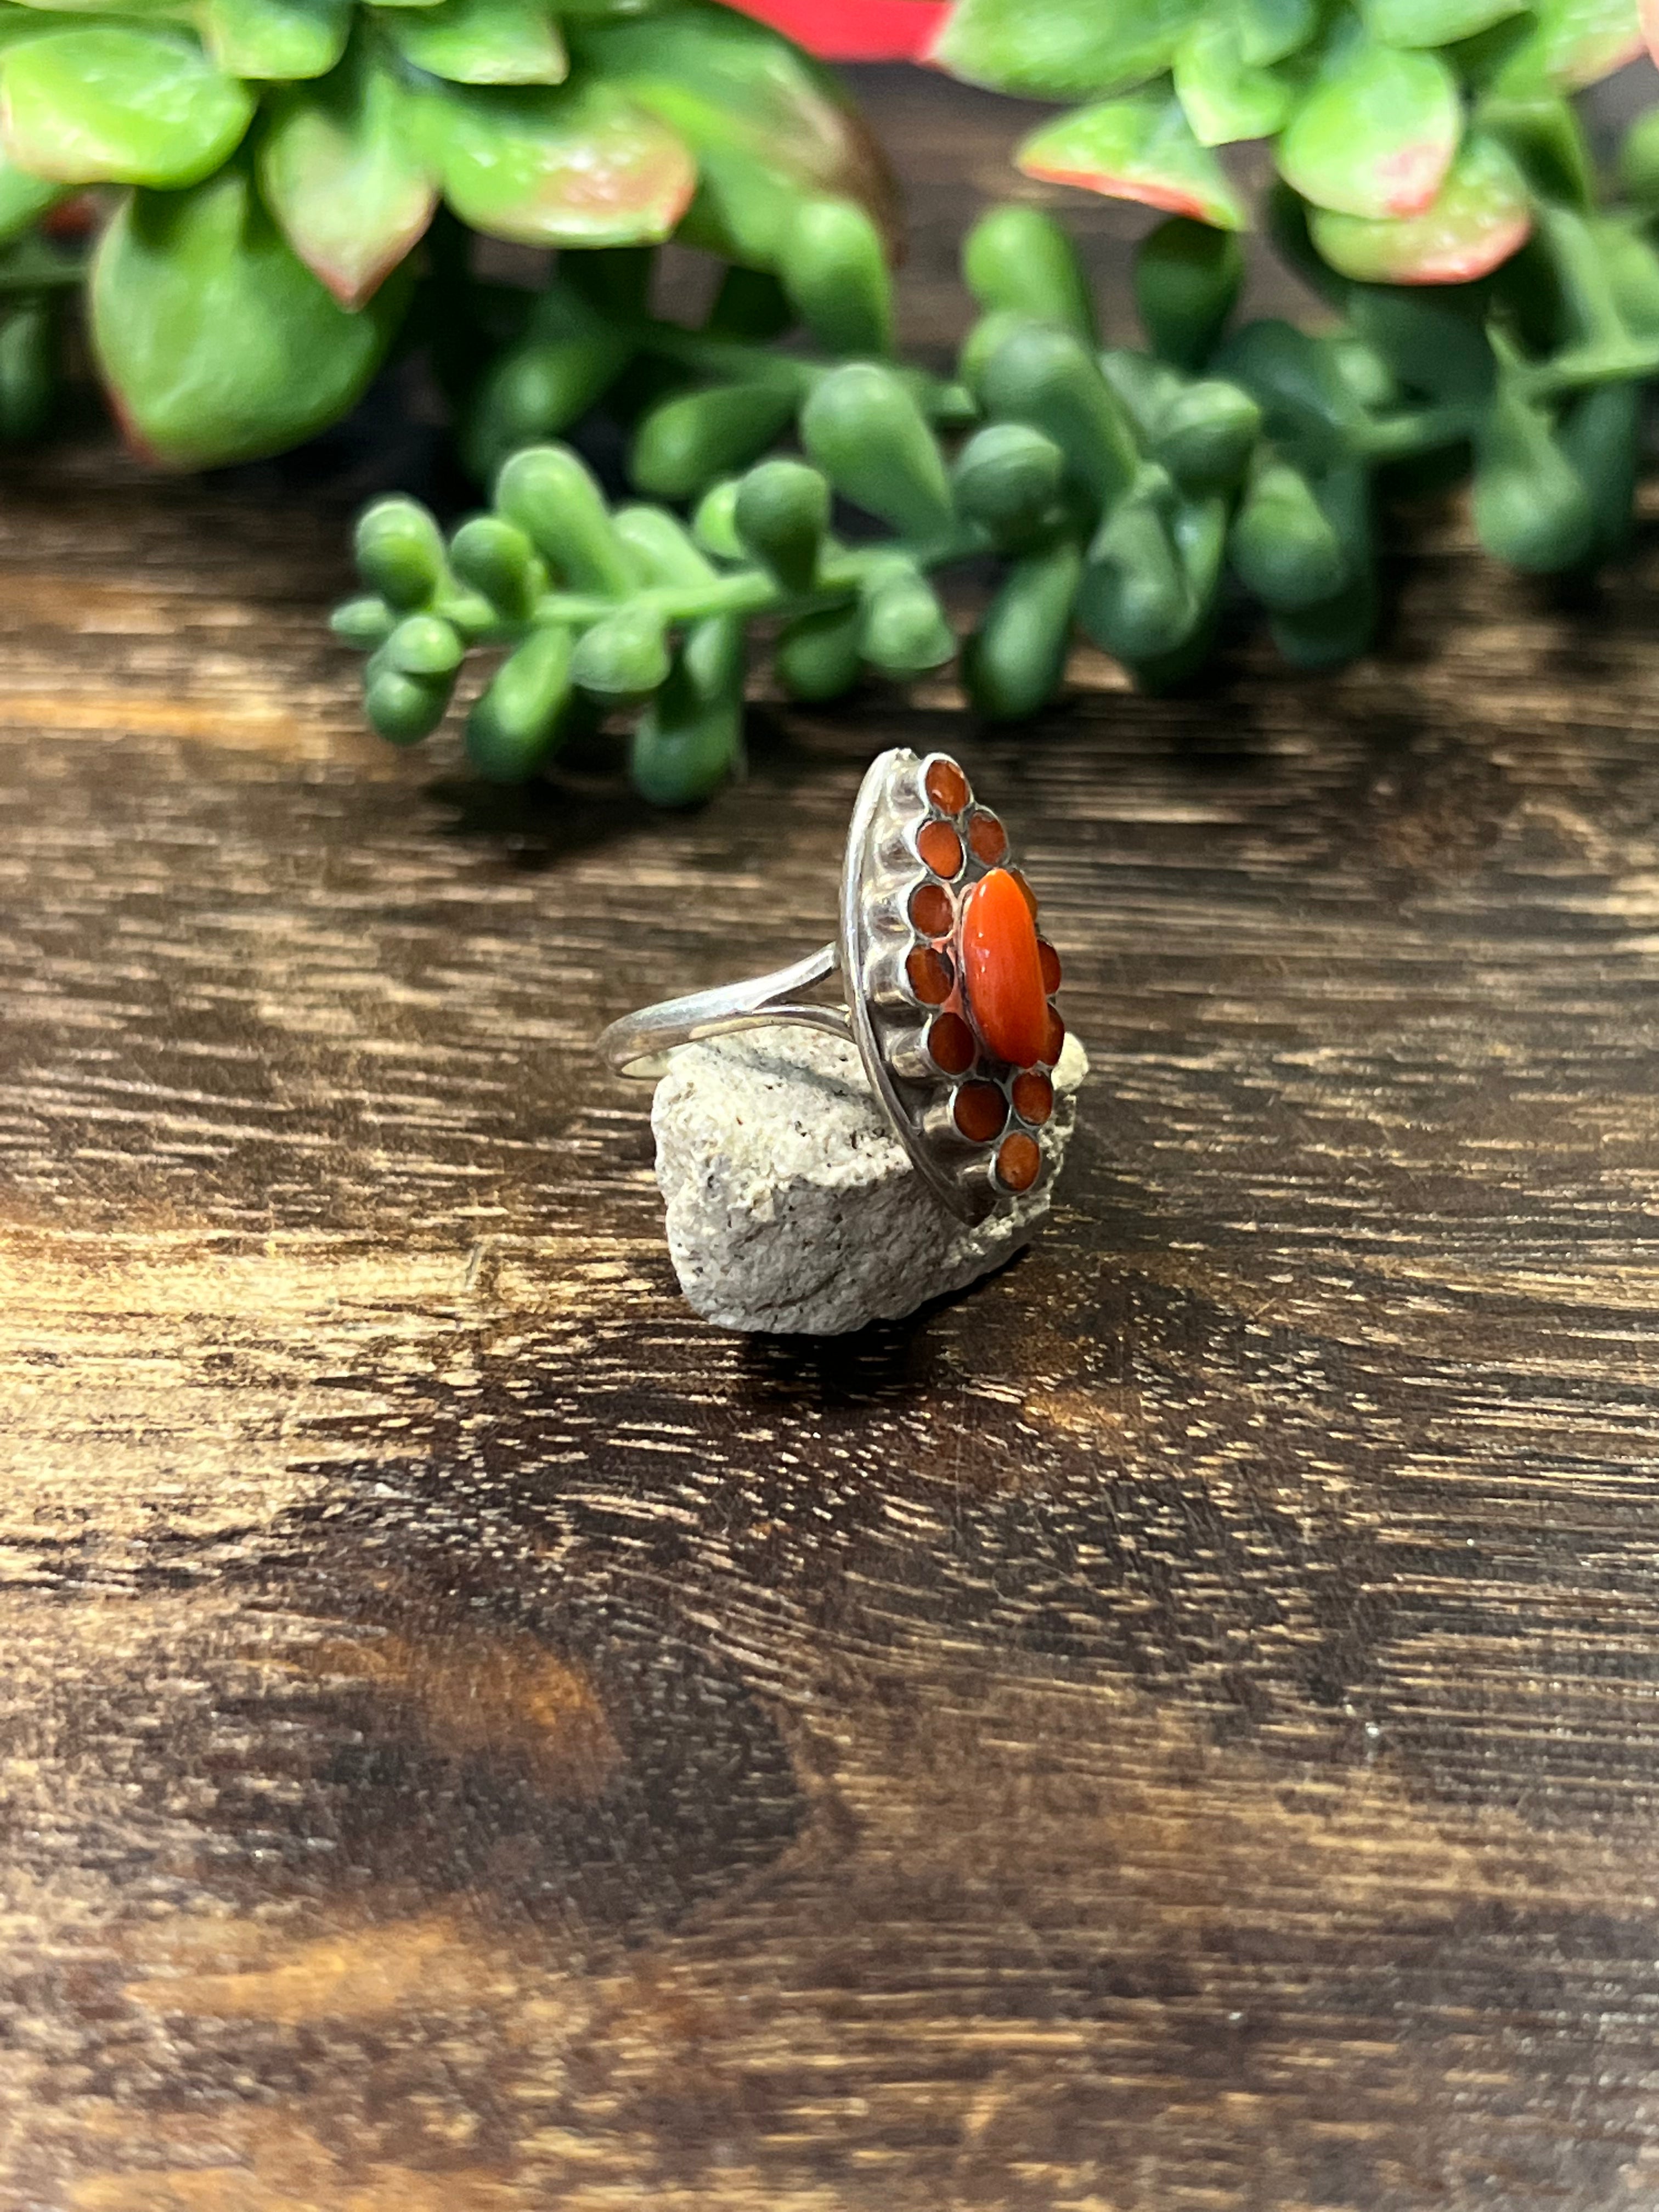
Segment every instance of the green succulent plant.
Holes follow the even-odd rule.
[[[1412,285],[1468,282],[1497,267],[1521,247],[1534,229],[1536,181],[1588,172],[1568,99],[1642,52],[1638,0],[958,0],[932,44],[933,58],[961,78],[1010,92],[1078,105],[1036,129],[1015,155],[1025,173],[1171,210],[1225,230],[1249,228],[1253,210],[1218,150],[1249,139],[1270,141],[1279,178],[1304,201],[1313,250],[1334,270],[1360,280]]]
[[[1341,317],[1315,333],[1273,319],[1232,326],[1243,258],[1231,234],[1176,216],[1142,242],[1134,283],[1148,349],[1099,350],[1090,294],[1065,233],[1032,207],[994,210],[966,240],[963,274],[982,311],[949,382],[881,356],[891,321],[880,258],[843,214],[823,222],[823,255],[783,294],[745,294],[767,325],[795,311],[824,351],[782,355],[722,324],[695,333],[648,317],[638,260],[613,289],[635,304],[611,315],[580,292],[588,343],[610,331],[612,364],[650,362],[676,380],[638,415],[631,452],[635,483],[657,501],[612,508],[569,447],[544,442],[512,453],[495,475],[492,507],[445,539],[428,512],[404,498],[377,502],[358,528],[364,594],[337,612],[336,633],[368,653],[365,702],[371,723],[394,743],[416,743],[440,724],[468,653],[506,647],[508,655],[470,711],[466,750],[483,775],[512,781],[539,772],[569,739],[631,714],[633,780],[648,799],[678,804],[707,795],[739,760],[747,633],[763,624],[778,681],[798,698],[830,699],[869,673],[902,679],[945,665],[959,649],[933,580],[958,562],[995,563],[996,588],[959,653],[969,701],[989,718],[1029,716],[1054,695],[1078,630],[1155,690],[1187,678],[1208,655],[1229,594],[1259,601],[1285,657],[1306,669],[1337,665],[1365,648],[1376,617],[1373,517],[1378,487],[1415,469],[1471,475],[1474,523],[1491,552],[1528,571],[1580,568],[1616,550],[1628,531],[1638,457],[1640,382],[1659,373],[1659,268],[1644,210],[1659,208],[1659,125],[1633,132],[1623,163],[1633,204],[1587,211],[1572,188],[1535,195],[1537,231],[1522,254],[1478,283],[1435,289],[1337,279],[1317,260],[1302,201],[1285,191],[1273,216],[1285,252],[1319,275]],[[836,534],[836,500],[877,530]],[[663,501],[692,505],[689,528]]]
[[[680,236],[758,269],[771,268],[799,205],[830,197],[886,213],[885,175],[860,125],[829,76],[777,33],[707,0],[130,0],[108,5],[0,4],[0,244],[22,240],[59,199],[92,186],[118,194],[86,272],[90,327],[97,362],[135,442],[165,463],[196,466],[275,451],[312,434],[349,408],[386,356],[410,308],[416,248],[441,209],[474,232],[532,245],[600,248]]]

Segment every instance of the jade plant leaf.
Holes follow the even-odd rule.
[[[0,131],[11,159],[32,173],[64,183],[118,182],[173,186],[193,183],[218,167],[240,142],[253,112],[253,99],[239,82],[217,70],[191,36],[176,31],[99,25],[67,29],[9,48],[0,72]]]
[[[1456,83],[1444,63],[1436,55],[1393,49],[1362,38],[1346,48],[1298,105],[1278,144],[1279,172],[1294,189],[1316,205],[1368,218],[1405,217],[1425,210],[1438,191],[1457,149],[1462,122]]]
[[[536,245],[592,246],[658,242],[668,236],[690,202],[697,180],[694,161],[679,138],[659,119],[605,85],[579,88],[441,86],[422,101],[422,138],[448,204],[464,221],[492,235]]]
[[[690,241],[749,264],[774,266],[794,216],[804,199],[833,196],[858,202],[890,234],[896,226],[894,188],[880,152],[833,77],[778,35],[747,18],[694,1],[659,16],[593,24],[567,20],[565,27],[577,60],[660,118],[692,151],[701,185],[680,234]]]
[[[541,0],[439,0],[439,5],[390,10],[385,17],[385,28],[404,57],[419,69],[454,82],[471,84],[557,84],[568,76],[568,60],[558,27]]]
[[[1248,216],[1212,153],[1196,140],[1177,101],[1144,94],[1082,108],[1043,126],[1023,143],[1015,156],[1018,167],[1025,174],[1165,210],[1231,231],[1248,228]]]
[[[292,252],[263,207],[244,165],[238,161],[188,191],[134,193],[105,232],[93,263],[90,306],[94,346],[119,416],[135,443],[158,462],[192,468],[256,458],[294,445],[340,416],[358,398],[381,361],[407,301],[404,286],[386,286],[362,313],[346,313]]]
[[[1476,111],[1476,127],[1499,142],[1536,194],[1588,210],[1595,198],[1595,168],[1586,136],[1571,101],[1547,87],[1524,94],[1495,91],[1481,100]]]
[[[1585,88],[1635,58],[1643,50],[1652,0],[1638,9],[1637,0],[1540,0],[1535,8],[1537,27],[1519,59],[1523,66],[1532,52],[1545,78],[1561,90]]]
[[[1311,40],[1318,26],[1318,12],[1314,0],[1235,0],[1233,12],[1243,59],[1250,66],[1267,66],[1296,53]]]
[[[0,5],[0,56],[24,40],[60,33],[67,27],[58,17],[61,11],[38,5]]]
[[[361,307],[425,232],[436,204],[435,179],[417,143],[416,120],[408,96],[395,77],[368,54],[354,58],[326,79],[277,94],[258,144],[258,173],[265,201],[294,251],[346,308]]]
[[[1367,30],[1378,42],[1404,47],[1435,47],[1477,34],[1499,21],[1523,12],[1528,0],[1362,0],[1361,14]]]
[[[1273,135],[1281,127],[1294,101],[1290,85],[1272,70],[1245,62],[1236,22],[1224,15],[1206,15],[1191,28],[1174,58],[1174,87],[1194,134],[1201,145],[1212,146]]]
[[[8,244],[31,228],[64,194],[64,186],[38,178],[17,167],[15,164],[0,154],[0,244]]]
[[[1097,95],[1133,88],[1166,71],[1183,36],[1203,13],[1202,0],[1091,0],[1086,6],[1072,0],[960,0],[933,46],[931,58],[957,77],[1000,90],[1054,99]]]
[[[5,13],[9,20],[25,14],[49,19],[55,15],[106,16],[117,12],[107,0],[23,0],[17,9],[7,8]],[[125,16],[153,18],[159,21],[186,20],[190,12],[176,0],[131,0],[121,6],[118,12]]]
[[[1533,217],[1524,182],[1510,156],[1490,137],[1475,134],[1466,143],[1434,202],[1419,216],[1395,220],[1370,220],[1321,210],[1311,210],[1310,233],[1323,258],[1341,274],[1366,283],[1422,285],[1467,283],[1485,275],[1510,257],[1530,235]]]
[[[228,74],[247,79],[289,82],[320,76],[334,67],[344,51],[351,19],[351,0],[206,0],[199,18],[203,38],[215,61]]]

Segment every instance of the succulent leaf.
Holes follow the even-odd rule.
[[[1553,89],[1539,87],[1523,93],[1496,90],[1481,100],[1477,113],[1478,127],[1500,142],[1518,166],[1527,184],[1541,197],[1586,210],[1595,198],[1594,167],[1583,131],[1571,102]]]
[[[1197,141],[1177,100],[1138,94],[1075,111],[1041,127],[1022,143],[1015,160],[1023,173],[1166,210],[1231,231],[1248,228],[1248,215],[1211,151]]]
[[[1133,89],[1167,70],[1184,35],[1202,13],[1202,0],[1093,0],[1085,7],[1072,0],[960,0],[933,46],[930,58],[959,77],[1001,90],[1048,99],[1085,97]]]
[[[1206,147],[1269,136],[1283,126],[1294,101],[1293,88],[1282,74],[1245,60],[1237,22],[1226,15],[1206,14],[1191,29],[1174,56],[1174,88],[1195,138]]]
[[[1503,378],[1478,434],[1472,501],[1474,522],[1482,543],[1498,556],[1526,571],[1549,573],[1577,566],[1594,546],[1597,518],[1585,484],[1564,451],[1546,414],[1507,378]]]
[[[563,432],[599,400],[627,365],[631,349],[625,335],[600,325],[590,331],[575,330],[564,336],[532,338],[501,355],[489,370],[469,409],[463,432],[463,458],[470,471],[483,480],[517,447]]]
[[[744,550],[775,575],[787,590],[800,592],[810,589],[816,577],[830,520],[830,499],[828,483],[817,471],[792,459],[780,458],[761,463],[739,482],[733,518]]]
[[[830,196],[860,204],[885,233],[895,225],[892,186],[882,157],[832,77],[775,33],[725,9],[691,0],[658,17],[566,22],[574,59],[655,116],[691,150],[700,185],[680,234],[689,241],[763,268],[776,266],[788,226],[803,198]]]
[[[824,701],[842,695],[858,679],[863,667],[859,646],[860,610],[855,602],[806,611],[785,626],[777,641],[774,656],[775,672],[788,696],[804,702]]]
[[[1316,209],[1310,215],[1313,241],[1333,269],[1364,283],[1423,285],[1467,283],[1485,275],[1510,257],[1531,234],[1533,218],[1526,186],[1513,161],[1493,138],[1478,134],[1467,141],[1437,196],[1423,213],[1405,219],[1374,221]]]
[[[9,441],[34,438],[45,428],[56,399],[58,326],[52,303],[39,295],[13,301],[0,327],[0,438]]]
[[[612,518],[614,530],[642,585],[701,587],[714,580],[717,574],[680,520],[661,506],[639,504],[617,510]]]
[[[1206,360],[1227,324],[1244,281],[1244,259],[1237,239],[1177,215],[1158,226],[1141,240],[1134,261],[1133,286],[1139,316],[1157,355],[1182,368],[1195,369]]]
[[[744,629],[740,620],[716,616],[692,626],[658,694],[641,718],[631,747],[630,770],[635,788],[653,804],[684,806],[708,798],[732,774],[742,758]]]
[[[354,533],[354,553],[361,578],[386,607],[404,613],[426,608],[443,583],[445,564],[442,537],[429,510],[412,499],[393,495],[374,501],[359,516]]]
[[[809,458],[846,499],[900,529],[921,538],[949,530],[953,517],[949,486],[939,446],[908,390],[891,372],[878,365],[854,362],[837,369],[817,386],[802,412],[799,432]]]
[[[549,624],[532,630],[502,665],[470,712],[466,733],[466,752],[471,764],[489,781],[517,782],[538,770],[556,747],[562,714],[569,698],[573,640],[567,628]]]
[[[1396,380],[1435,400],[1484,401],[1492,390],[1496,368],[1480,301],[1462,294],[1367,288],[1353,295],[1352,320],[1356,334],[1381,356]]]
[[[1001,421],[983,427],[963,446],[952,467],[952,487],[958,512],[984,531],[999,550],[1017,550],[1030,544],[1051,523],[1057,510],[1065,469],[1064,455],[1054,441],[1028,424]]]
[[[258,144],[257,167],[264,199],[294,250],[347,308],[361,307],[425,231],[437,202],[434,179],[417,146],[414,118],[404,88],[373,54],[361,54],[319,82],[286,89],[276,96]]]
[[[9,158],[33,174],[70,185],[113,181],[171,187],[195,184],[220,166],[241,140],[253,112],[253,100],[240,83],[216,67],[192,37],[180,30],[99,24],[62,30],[9,48],[0,72],[0,130]]]
[[[1642,393],[1636,383],[1626,381],[1595,386],[1579,395],[1562,419],[1559,431],[1560,446],[1589,497],[1594,523],[1594,549],[1601,553],[1615,550],[1627,541],[1632,528],[1642,440]]]
[[[1472,36],[1507,18],[1523,12],[1528,0],[1361,0],[1361,15],[1370,36],[1384,44],[1409,48],[1441,46]]]
[[[934,589],[914,566],[897,559],[870,580],[863,595],[859,635],[860,656],[881,672],[901,680],[921,675],[949,661],[956,651],[956,641]]]
[[[1267,66],[1296,53],[1312,39],[1319,23],[1316,0],[1234,0],[1233,16],[1237,26],[1242,57],[1249,66]]]
[[[447,713],[452,690],[452,678],[411,676],[388,665],[372,665],[365,690],[365,711],[371,724],[384,738],[401,747],[418,744],[435,729]]]
[[[291,82],[321,76],[334,67],[345,50],[352,16],[351,0],[204,0],[199,20],[204,41],[216,63],[229,75],[245,79]]]
[[[387,34],[407,61],[434,76],[464,84],[558,84],[568,75],[568,58],[557,25],[540,0],[437,0],[437,5],[393,9],[384,18]]]
[[[570,88],[434,86],[422,103],[421,140],[439,175],[445,199],[462,219],[487,234],[529,244],[596,246],[659,240],[667,236],[690,202],[696,181],[693,161],[679,138],[657,118],[601,82]]]
[[[461,526],[451,541],[449,560],[456,578],[486,599],[499,620],[521,623],[529,621],[547,576],[526,535],[514,526],[495,515],[477,515]]]
[[[625,602],[586,630],[575,647],[571,672],[574,683],[600,702],[622,705],[643,702],[665,681],[671,665],[663,617],[648,605]]]
[[[632,588],[633,570],[596,482],[579,457],[564,446],[550,444],[520,451],[504,465],[495,487],[495,507],[507,520],[516,524],[551,565],[558,576],[574,588],[620,599]]]
[[[978,390],[987,414],[994,418],[1028,424],[1048,437],[1064,454],[1068,480],[1099,512],[1121,499],[1135,473],[1139,457],[1127,412],[1109,385],[1095,356],[1068,332],[1017,319],[984,358]]]
[[[753,460],[780,435],[794,415],[798,394],[788,386],[756,380],[726,383],[671,397],[645,415],[637,428],[629,461],[629,478],[639,489],[659,499],[691,499],[714,481]]]
[[[136,192],[105,232],[94,262],[90,308],[94,348],[118,411],[137,443],[159,460],[177,466],[203,466],[258,457],[295,444],[337,418],[356,401],[380,363],[407,301],[404,287],[386,287],[362,313],[346,313],[293,253],[260,203],[246,170],[237,163],[184,193]]]
[[[1435,54],[1399,51],[1362,38],[1348,46],[1298,105],[1278,144],[1278,168],[1289,184],[1315,205],[1352,216],[1378,219],[1420,215],[1438,192],[1457,149],[1462,124],[1456,83],[1448,66]]]
[[[0,245],[8,244],[26,232],[64,195],[64,185],[31,175],[0,152]]]
[[[1012,310],[1057,324],[1091,344],[1097,342],[1093,303],[1075,248],[1062,228],[1048,212],[1030,206],[1006,204],[987,211],[969,233],[962,249],[962,273],[969,289],[985,310]]]
[[[1228,548],[1234,565],[1246,586],[1274,611],[1297,611],[1324,603],[1342,592],[1353,579],[1347,551],[1305,474],[1282,461],[1269,461],[1258,470],[1233,523]]]
[[[1104,649],[1130,661],[1163,655],[1179,648],[1199,616],[1170,528],[1170,482],[1163,471],[1149,469],[1126,497],[1105,515],[1088,551],[1077,603],[1078,618],[1088,635]]]
[[[1074,540],[1063,538],[1014,562],[963,654],[963,677],[971,705],[989,720],[1018,719],[1034,713],[1051,697],[1061,682],[1082,569],[1081,554]]]
[[[1635,58],[1643,51],[1645,18],[1633,0],[1535,0],[1536,31],[1517,60],[1522,67],[1534,55],[1544,77],[1559,88],[1577,91],[1595,83]],[[1643,11],[1651,8],[1654,0],[1643,0]]]
[[[783,240],[781,267],[786,290],[795,312],[819,345],[830,353],[878,356],[891,352],[893,341],[891,292],[880,237],[866,213],[852,201],[815,198],[799,204]]]
[[[1261,407],[1268,435],[1291,454],[1325,462],[1353,440],[1363,424],[1363,410],[1328,347],[1313,336],[1279,319],[1264,319],[1247,325],[1229,338],[1211,363],[1212,371],[1241,383]]]

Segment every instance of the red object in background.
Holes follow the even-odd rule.
[[[77,192],[55,204],[42,217],[40,227],[46,236],[63,240],[79,240],[90,236],[98,227],[102,211],[98,197],[90,192]]]
[[[950,10],[950,0],[728,0],[728,3],[777,29],[814,54],[826,59],[850,61],[915,60],[924,57]]]

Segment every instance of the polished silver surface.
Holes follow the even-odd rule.
[[[846,1039],[852,1034],[846,1007],[796,1003],[789,997],[835,973],[840,964],[839,948],[831,943],[791,965],[760,977],[729,985],[710,988],[651,1006],[611,1023],[596,1041],[599,1052],[616,1073],[629,1078],[656,1080],[665,1072],[668,1056],[676,1047],[770,1023],[813,1027]]]
[[[900,1011],[873,988],[878,966],[899,964],[915,941],[905,915],[908,897],[929,873],[915,852],[915,833],[930,811],[921,783],[927,763],[908,750],[896,749],[878,757],[864,778],[849,827],[842,887],[840,964],[844,975],[863,986],[848,993],[851,1029],[871,1085],[913,1164],[946,1206],[962,1220],[976,1224],[995,1210],[999,1194],[988,1187],[975,1189],[963,1181],[950,1148],[933,1142],[923,1124],[930,1097],[938,1092],[940,1078],[929,1067],[921,1035],[927,1012],[912,1000]],[[899,1070],[906,1061],[921,1072],[908,1081]]]
[[[896,749],[879,755],[865,775],[849,824],[842,873],[837,939],[790,966],[749,981],[697,991],[641,1010],[610,1024],[597,1042],[601,1056],[620,1074],[655,1080],[679,1046],[765,1024],[809,1026],[853,1042],[887,1121],[916,1169],[945,1206],[963,1222],[978,1223],[1012,1202],[1018,1194],[1000,1180],[1000,1148],[1008,1135],[1020,1130],[1036,1140],[1042,1162],[1038,1183],[1053,1170],[1043,1125],[1022,1121],[1014,1104],[1016,1071],[992,1059],[972,1020],[958,969],[957,916],[972,884],[1006,860],[1006,842],[992,860],[973,850],[973,832],[988,813],[971,799],[953,814],[933,803],[927,787],[931,769],[941,760],[969,787],[950,757]],[[1000,1091],[1006,1119],[991,1137],[970,1138],[954,1118],[959,1094],[969,1086]],[[951,901],[951,930],[930,937],[911,918],[915,893],[931,884],[944,889]],[[924,834],[934,823],[947,825],[957,840],[960,864],[948,878],[923,860]],[[941,963],[948,995],[925,999],[910,963]],[[796,995],[838,974],[845,1003],[804,1000]],[[954,1049],[969,1053],[961,1066],[948,1065],[941,1042],[949,1022]]]

